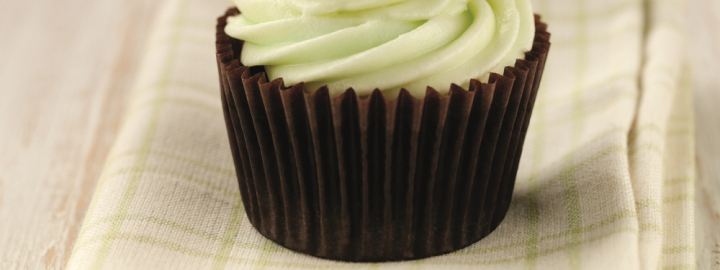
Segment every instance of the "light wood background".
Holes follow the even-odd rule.
[[[60,269],[65,265],[106,156],[118,130],[127,95],[137,68],[149,27],[161,1],[130,0],[116,1],[111,0],[19,1],[0,0],[0,269]],[[694,76],[696,111],[698,173],[696,218],[698,263],[701,269],[720,269],[720,114],[717,110],[720,100],[720,0],[690,0],[690,23],[688,52]]]

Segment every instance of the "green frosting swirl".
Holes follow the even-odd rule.
[[[333,94],[352,87],[361,95],[376,89],[393,90],[405,88],[417,95],[424,95],[426,87],[430,86],[440,91],[446,91],[451,83],[467,86],[471,78],[484,79],[491,72],[500,72],[531,49],[534,36],[534,21],[530,0],[234,0],[241,14],[228,19],[225,31],[228,35],[245,41],[240,61],[246,66],[265,66],[270,79],[282,77],[287,85],[303,82],[312,89],[326,84]]]

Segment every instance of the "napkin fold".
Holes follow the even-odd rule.
[[[345,269],[349,268],[426,269],[444,268],[473,269],[695,269],[693,200],[695,179],[692,102],[683,56],[685,0],[623,0],[535,1],[535,9],[549,24],[554,41],[525,145],[512,205],[504,222],[488,237],[465,249],[443,256],[408,262],[372,264],[357,264],[328,261],[291,252],[262,237],[249,225],[240,200],[222,114],[214,52],[214,20],[230,5],[222,1],[167,0],[154,28],[123,125],[104,169],[68,263],[68,269]]]

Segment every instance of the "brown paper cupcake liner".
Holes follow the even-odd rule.
[[[493,73],[486,84],[472,79],[468,91],[454,84],[445,95],[429,87],[424,97],[414,97],[404,89],[392,97],[377,89],[367,96],[358,96],[352,88],[337,96],[331,96],[327,88],[308,89],[302,84],[285,87],[281,78],[269,82],[262,67],[245,67],[239,61],[243,41],[230,38],[224,32],[226,17],[239,12],[234,8],[218,19],[216,47],[223,109],[242,199],[249,221],[262,235],[289,249],[318,257],[349,261],[386,261],[416,259],[450,252],[468,246],[489,234],[500,224],[509,207],[523,145],[550,43],[546,25],[536,18],[536,34],[533,49],[512,67],[507,67],[502,75]]]

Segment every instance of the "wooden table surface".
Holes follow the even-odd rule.
[[[0,115],[0,269],[60,269],[65,265],[103,164],[119,128],[124,105],[140,59],[149,27],[161,1],[127,0],[67,0],[63,1],[37,0],[33,1],[0,1]],[[688,51],[695,81],[698,173],[696,222],[698,263],[701,269],[720,269],[720,202],[720,117],[715,109],[720,103],[720,75],[720,0],[689,0],[691,24]]]

